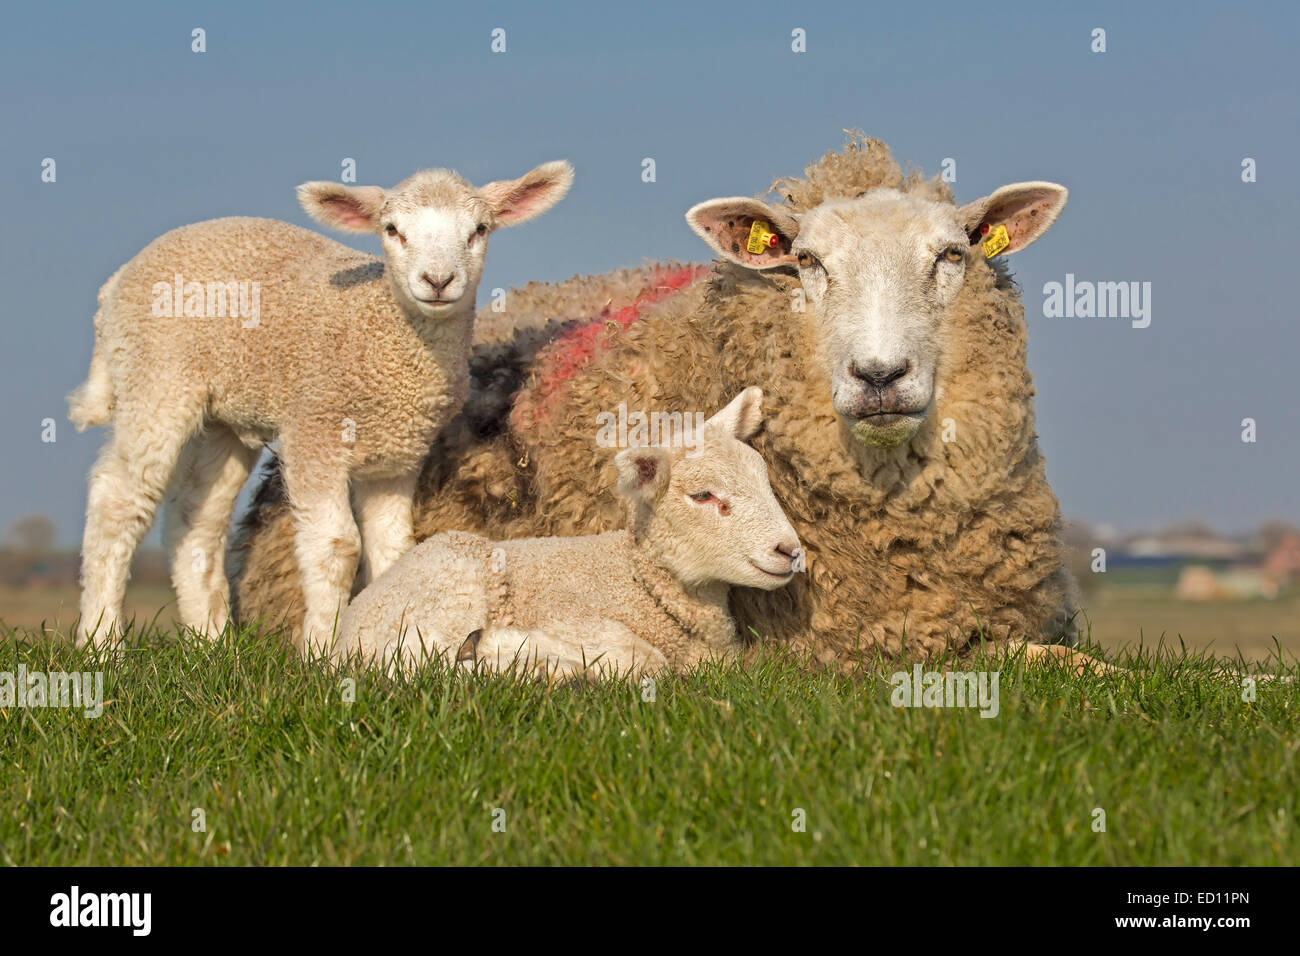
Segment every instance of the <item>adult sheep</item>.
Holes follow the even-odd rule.
[[[417,498],[416,537],[456,527],[498,537],[601,532],[615,527],[621,514],[612,487],[614,451],[596,441],[601,414],[627,409],[688,412],[715,407],[746,384],[761,385],[770,402],[765,429],[753,443],[770,465],[772,485],[805,548],[809,572],[778,593],[736,591],[732,606],[742,632],[783,641],[825,660],[852,661],[863,651],[924,656],[967,647],[975,637],[1037,641],[1069,634],[1075,591],[1064,565],[1058,504],[1048,484],[1036,440],[1023,308],[1004,265],[986,257],[982,234],[1006,242],[1000,253],[1016,253],[1047,231],[1065,203],[1066,189],[1046,182],[1008,186],[963,207],[954,205],[948,185],[901,171],[882,142],[856,137],[794,177],[776,182],[783,204],[731,198],[700,204],[688,216],[692,226],[723,258],[704,274],[654,301],[560,334],[533,358],[506,421],[465,418],[426,467]],[[270,616],[294,597],[291,542],[273,481],[242,532],[245,572],[238,588],[243,617]],[[511,381],[480,371],[478,408],[492,407]],[[600,277],[568,283],[551,297],[600,299]],[[746,249],[754,222],[764,222],[776,239],[760,253]],[[522,325],[536,329],[547,315],[510,310]]]

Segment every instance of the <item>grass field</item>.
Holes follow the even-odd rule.
[[[1163,640],[1167,646],[1211,653],[1217,656],[1263,660],[1276,653],[1278,646],[1300,657],[1300,588],[1273,600],[1201,603],[1177,601],[1170,596],[1170,582],[1151,583],[1142,574],[1110,574],[1115,583],[1088,597],[1082,622],[1095,642],[1110,652],[1129,651],[1140,645],[1153,649]],[[69,628],[77,617],[78,592],[74,586],[65,585],[37,590],[0,587],[0,625],[38,631],[43,625]],[[132,584],[126,592],[126,614],[142,624],[156,620],[163,628],[174,624],[175,598],[170,586]]]
[[[1300,655],[1300,591],[1293,591],[1273,600],[1194,602],[1172,600],[1167,592],[1134,588],[1108,588],[1087,601],[1083,621],[1096,643],[1114,653],[1140,644],[1150,648],[1161,642],[1178,649],[1180,642],[1190,649],[1220,656],[1259,661],[1276,654],[1279,646],[1293,655]]]
[[[999,713],[988,719],[973,709],[894,708],[887,665],[848,677],[809,670],[785,656],[660,680],[650,702],[639,687],[611,682],[563,686],[430,669],[405,682],[358,673],[351,703],[345,674],[304,665],[274,641],[243,633],[209,645],[157,634],[134,643],[120,661],[103,664],[51,639],[0,640],[0,671],[103,670],[105,707],[97,719],[71,709],[0,708],[0,862],[8,864],[631,864],[1263,864],[1300,862],[1300,683],[1259,682],[1254,702],[1243,701],[1242,681],[1205,657],[1129,660],[1135,673],[1103,677],[1001,661],[965,661],[958,670],[1000,669]],[[1294,678],[1295,665],[1273,667]]]

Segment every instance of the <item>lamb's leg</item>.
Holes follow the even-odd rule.
[[[80,619],[77,630],[78,647],[93,639],[96,643],[108,644],[120,637],[120,622],[131,560],[142,538],[151,526],[181,450],[191,430],[182,425],[154,420],[142,426],[119,410],[112,437],[102,451],[90,475],[82,555]]]
[[[194,436],[184,448],[164,502],[163,541],[170,558],[173,583],[177,594],[181,622],[198,631],[218,636],[229,617],[229,596],[224,563],[225,544],[235,501],[256,461],[258,451],[245,445],[228,427],[217,425]]]
[[[360,528],[363,553],[361,575],[358,585],[363,586],[381,575],[403,554],[415,545],[412,524],[412,500],[419,471],[415,470],[409,474],[393,478],[360,479],[355,482],[354,491]]]
[[[338,468],[322,473],[319,462],[309,462],[302,468],[292,459],[286,446],[284,465],[285,483],[295,520],[295,549],[302,582],[305,611],[299,646],[304,658],[322,656],[331,649],[338,618],[346,605],[355,575],[360,551],[360,536],[350,506],[347,471]]]
[[[553,679],[564,680],[582,676],[613,676],[630,679],[667,669],[667,659],[658,649],[618,622],[606,618],[581,622],[557,622],[542,628],[492,627],[472,633],[461,646],[456,659],[464,663],[481,663],[490,670],[526,672],[530,670]]]

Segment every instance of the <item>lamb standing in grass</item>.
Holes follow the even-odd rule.
[[[346,601],[363,547],[366,570],[376,577],[412,545],[411,496],[430,442],[465,401],[476,292],[491,231],[539,216],[562,198],[573,180],[569,164],[552,161],[517,179],[474,187],[450,170],[422,170],[391,190],[314,181],[297,189],[304,210],[326,226],[380,237],[385,258],[368,256],[307,230],[269,219],[225,218],[179,228],[158,238],[112,276],[100,291],[89,380],[70,396],[71,418],[79,429],[113,422],[113,434],[91,472],[82,560],[82,597],[78,641],[116,638],[131,557],[166,495],[164,532],[182,621],[198,630],[221,630],[229,613],[223,554],[232,506],[263,444],[279,436],[305,604],[303,651],[328,647],[337,613]]]
[[[624,530],[583,537],[519,539],[495,543],[475,535],[453,531],[430,538],[405,555],[355,599],[341,618],[336,653],[344,659],[355,655],[396,670],[429,656],[476,658],[491,667],[508,668],[516,661],[570,676],[589,668],[620,674],[665,668],[684,669],[710,657],[725,657],[739,646],[727,603],[732,584],[772,590],[788,583],[802,564],[797,535],[773,495],[761,456],[745,443],[761,425],[761,389],[750,386],[706,423],[695,449],[641,446],[617,453],[618,489],[627,497],[628,525]]]

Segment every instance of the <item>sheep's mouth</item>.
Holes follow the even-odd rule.
[[[875,427],[889,427],[904,421],[914,421],[923,416],[924,412],[877,412],[856,418],[857,423],[865,423]]]
[[[906,442],[919,430],[928,412],[928,407],[917,411],[881,411],[863,415],[844,415],[844,421],[856,439],[863,444],[879,448],[891,448]]]
[[[428,298],[416,296],[416,300],[422,304],[429,307],[444,307],[454,305],[460,301],[461,297],[447,298],[440,297]]]
[[[770,571],[752,559],[750,559],[750,564],[765,575],[776,580],[784,580],[792,578],[794,573],[793,569],[777,572]]]

